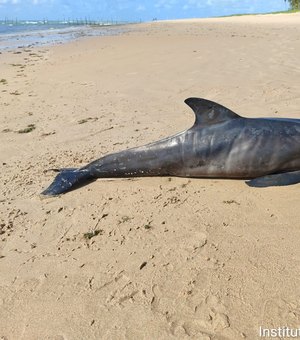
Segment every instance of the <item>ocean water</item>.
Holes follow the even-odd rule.
[[[0,50],[4,50],[36,46],[57,44],[87,36],[114,35],[120,34],[125,31],[124,24],[129,24],[126,22],[102,22],[70,21],[0,21]]]

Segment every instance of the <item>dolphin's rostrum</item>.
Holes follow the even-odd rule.
[[[98,178],[154,176],[169,176],[250,179],[246,183],[251,186],[260,187],[296,184],[300,182],[300,119],[270,118],[244,118],[223,106],[211,101],[199,98],[188,98],[184,102],[193,109],[196,117],[194,125],[189,129],[167,138],[149,144],[108,155],[96,160],[81,168],[75,169],[61,169],[54,181],[42,194],[47,195],[56,195],[61,194],[86,181]]]

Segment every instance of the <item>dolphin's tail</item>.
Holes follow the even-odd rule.
[[[92,178],[88,170],[84,170],[73,168],[70,168],[66,169],[60,169],[58,174],[55,178],[51,185],[45,190],[40,194],[45,195],[53,196],[58,195],[70,190],[74,187],[84,183],[86,181],[92,179]]]

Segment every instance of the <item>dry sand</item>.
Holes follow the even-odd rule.
[[[0,156],[1,167],[0,230],[0,339],[79,339],[259,339],[259,327],[300,327],[300,285],[299,276],[300,254],[300,186],[259,189],[248,188],[243,181],[175,178],[148,178],[129,180],[100,180],[60,197],[41,199],[38,194],[55,178],[53,173],[44,171],[50,168],[80,166],[107,153],[143,144],[188,128],[194,121],[193,113],[182,101],[189,96],[197,96],[215,100],[244,116],[300,117],[300,14],[255,16],[169,22],[157,22],[132,26],[131,32],[118,36],[90,38],[58,46],[3,52],[0,56],[0,78],[8,80],[0,83],[1,109]],[[28,133],[17,133],[34,123],[35,129]]]

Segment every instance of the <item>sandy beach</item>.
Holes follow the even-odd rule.
[[[300,185],[256,189],[248,187],[243,180],[195,179],[163,177],[108,180],[99,180],[59,197],[43,198],[38,194],[51,183],[55,174],[48,169],[66,167],[79,167],[106,154],[154,141],[186,129],[194,123],[194,113],[183,103],[187,97],[202,97],[218,102],[245,117],[300,117],[300,13],[291,14],[263,15],[208,19],[153,22],[134,25],[122,35],[85,38],[58,46],[23,48],[0,53],[0,267],[0,340],[54,340],[185,339],[210,340],[260,339],[259,328],[300,327],[300,285],[299,276],[300,254]]]

